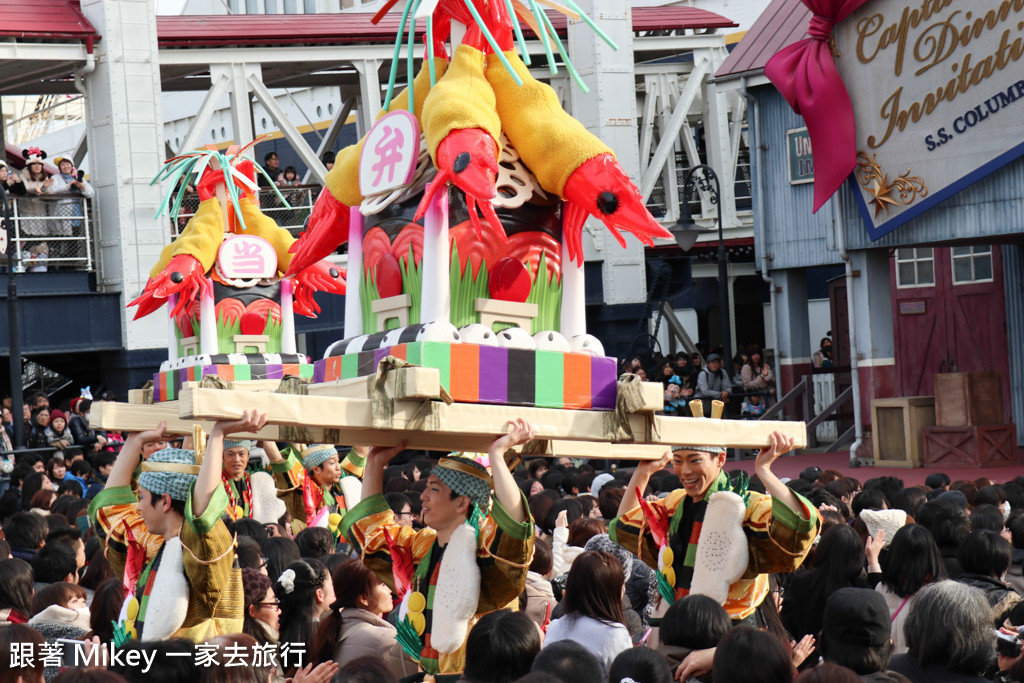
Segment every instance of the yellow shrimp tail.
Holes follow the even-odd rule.
[[[495,94],[484,73],[486,61],[483,52],[461,43],[456,49],[444,79],[439,79],[426,99],[421,120],[425,131],[427,146],[432,159],[437,166],[436,154],[438,147],[451,131],[477,128],[484,129],[493,139],[498,151],[502,124],[497,111]]]
[[[488,54],[486,76],[495,93],[498,113],[507,137],[526,165],[534,174],[545,191],[561,196],[568,178],[583,163],[602,154],[613,154],[610,148],[564,111],[554,90],[549,86],[533,78],[528,69],[514,50],[503,53],[524,83],[521,87],[517,85],[495,54]]]

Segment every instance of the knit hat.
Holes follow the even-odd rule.
[[[142,466],[142,472],[139,477],[139,486],[148,490],[157,495],[169,494],[173,500],[187,501],[192,484],[196,481],[199,470],[194,451],[175,448],[167,448],[154,453]]]
[[[26,162],[26,165],[33,163],[38,163],[42,164],[47,155],[38,147],[32,147],[22,150],[22,155]]]
[[[303,465],[306,470],[310,470],[322,464],[330,458],[338,454],[336,449],[332,445],[324,444],[313,444],[304,449],[301,454]]]
[[[884,596],[876,591],[863,588],[841,588],[828,597],[823,614],[822,631],[822,640],[826,642],[827,651],[831,654],[836,647],[870,648],[885,645],[891,637],[891,624],[889,612]]]
[[[726,452],[725,448],[721,446],[697,445],[677,445],[672,447],[672,452],[683,451],[697,451],[710,453],[714,455]]]
[[[883,547],[888,547],[899,529],[906,524],[907,518],[906,512],[899,509],[877,510],[864,509],[859,514],[860,519],[864,522],[867,527],[869,535],[874,538],[881,529],[885,531]]]
[[[438,466],[431,470],[431,474],[436,476],[457,495],[467,496],[477,505],[481,512],[486,512],[490,505],[490,493],[493,486],[493,481],[486,468],[468,457],[464,457],[461,453],[453,453],[439,459]]]
[[[244,448],[248,451],[250,451],[255,447],[256,441],[248,439],[230,440],[232,439],[224,439],[223,444],[223,449],[234,448]]]
[[[624,580],[628,581],[631,575],[633,563],[634,555],[616,542],[612,541],[607,533],[592,536],[585,544],[584,551],[602,551],[610,554],[616,557],[619,561],[623,568],[624,576]]]
[[[960,509],[965,510],[969,507],[969,503],[965,495],[960,490],[950,490],[942,493],[936,498],[939,500],[943,500],[948,501],[958,506]]]
[[[593,481],[590,490],[591,495],[598,497],[603,486],[607,483],[614,480],[614,476],[608,473],[603,473],[596,476]]]
[[[67,417],[63,411],[59,409],[56,409],[50,412],[50,418],[51,422],[56,419],[60,418],[65,420],[66,423]]]

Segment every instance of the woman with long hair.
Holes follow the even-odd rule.
[[[335,600],[330,606],[330,611],[320,622],[313,645],[311,659],[314,664],[334,660],[341,666],[361,657],[371,655],[379,656],[398,680],[417,672],[417,665],[406,656],[397,640],[397,629],[382,618],[384,614],[391,611],[393,604],[390,589],[358,559],[349,559],[337,568],[333,577]]]
[[[328,611],[335,598],[333,585],[324,565],[315,559],[294,561],[282,572],[273,586],[280,608],[279,643],[311,643],[315,635],[317,623],[324,612]],[[295,671],[285,671],[290,675]]]
[[[610,665],[617,654],[633,645],[626,626],[622,606],[622,598],[625,588],[623,567],[615,556],[603,551],[587,551],[577,557],[569,572],[562,604],[563,616],[551,623],[546,634],[545,646],[560,640],[572,640],[578,642],[594,654],[601,664],[603,676],[607,676]]]
[[[31,652],[38,653],[45,642],[44,637],[36,630],[25,625],[15,623],[0,626],[0,652],[5,654],[7,666],[0,666],[0,683],[44,683],[44,660],[38,654],[29,661],[23,662],[23,666],[13,666],[10,658],[15,650],[15,643],[20,647],[31,647]]]
[[[63,457],[59,457],[55,456],[50,458],[47,462],[45,468],[45,472],[54,491],[58,489],[64,478],[67,473],[67,465]]]
[[[90,624],[91,630],[86,637],[98,636],[103,644],[111,641],[113,637],[114,624],[119,620],[120,612],[126,596],[122,580],[114,578],[109,578],[100,584],[95,591],[90,608]]]
[[[793,575],[781,611],[782,623],[794,639],[800,640],[806,635],[816,636],[821,632],[825,603],[830,595],[841,588],[852,587],[866,588],[867,584],[859,577],[865,564],[865,548],[859,534],[849,525],[839,525],[831,528],[822,535],[813,559],[811,569]],[[816,650],[805,661],[809,664],[817,662],[818,658]]]
[[[0,562],[0,625],[9,623],[20,624],[26,624],[32,612],[32,601],[34,594],[34,581],[32,568],[26,561],[18,559],[7,559]]]
[[[925,527],[915,524],[908,524],[896,531],[889,549],[888,559],[880,582],[875,589],[885,597],[890,614],[895,655],[905,653],[907,649],[903,626],[909,613],[908,600],[927,584],[947,578],[946,568],[935,540]]]
[[[244,616],[242,632],[251,636],[261,643],[277,644],[279,640],[280,615],[281,609],[270,579],[258,569],[242,568],[242,577],[244,596]]]

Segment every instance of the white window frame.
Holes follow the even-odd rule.
[[[970,245],[970,254],[959,255],[955,255],[955,248],[950,249],[951,278],[953,286],[962,286],[976,284],[993,282],[994,278],[994,266],[993,249],[991,245]],[[981,279],[974,278],[976,261],[978,256],[987,256],[990,263],[990,277]],[[957,260],[969,260],[971,267],[972,279],[959,281],[956,278],[956,264]]]
[[[896,249],[894,256],[897,286],[898,289],[912,289],[926,287],[934,287],[936,283],[935,260],[934,248],[930,247],[901,247]],[[929,283],[921,283],[917,281],[919,273],[919,264],[925,262],[932,262],[932,274],[933,280]],[[915,282],[911,283],[906,283],[902,282],[900,274],[900,264],[914,263],[914,268]],[[912,258],[901,258],[900,253],[906,251],[912,251]],[[927,251],[929,256],[922,256],[921,253]]]

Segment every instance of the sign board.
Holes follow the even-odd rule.
[[[394,111],[380,118],[371,129],[364,144],[360,159],[359,173],[360,191],[365,198],[390,192],[408,185],[413,181],[419,157],[420,141],[420,128],[416,118],[407,111]]]
[[[222,275],[231,279],[268,279],[277,274],[277,255],[273,247],[266,239],[253,235],[228,235],[218,251],[217,266]]]
[[[869,235],[874,241],[988,174],[1024,154],[1024,3],[1018,1],[976,0],[971,2],[947,0],[869,0],[833,30],[839,70],[852,101],[856,123],[857,166],[850,180]]]
[[[787,145],[787,155],[789,174],[789,181],[791,185],[801,184],[813,182],[814,178],[814,168],[810,137],[806,127],[786,131]]]

